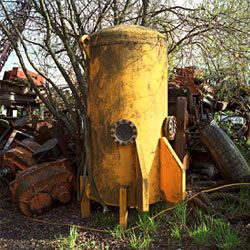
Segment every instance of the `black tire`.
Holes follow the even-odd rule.
[[[237,182],[250,182],[250,168],[242,155],[238,149],[232,141],[223,130],[216,126],[212,125],[207,127],[201,131],[201,141],[209,151],[211,154],[218,169],[225,180]]]

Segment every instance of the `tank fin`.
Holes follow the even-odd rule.
[[[163,198],[167,201],[172,203],[176,203],[180,202],[185,199],[186,184],[185,182],[186,178],[186,174],[185,169],[182,163],[173,149],[171,145],[165,137],[160,138],[160,169],[161,167],[160,173],[161,177],[160,178],[161,191],[162,191],[164,196]]]
[[[145,163],[143,151],[139,143],[137,141],[136,144],[136,148],[138,160],[136,175],[137,183],[137,199],[138,209],[142,212],[148,212],[149,210],[149,188],[148,183],[149,173],[147,170],[147,168]]]

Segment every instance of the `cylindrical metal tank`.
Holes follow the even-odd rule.
[[[167,50],[165,37],[156,31],[138,26],[123,25],[103,30],[90,36],[88,47],[89,63],[89,76],[88,113],[90,121],[91,137],[91,164],[92,174],[99,196],[104,204],[119,206],[119,193],[120,187],[126,187],[127,193],[127,206],[132,207],[141,207],[142,211],[146,211],[149,204],[156,202],[160,199],[160,174],[159,141],[164,120],[167,116]],[[91,199],[98,199],[95,194],[91,193]]]

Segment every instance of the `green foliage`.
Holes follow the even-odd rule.
[[[224,221],[220,219],[216,219],[213,224],[212,227],[212,237],[215,241],[216,242],[216,246],[220,249],[229,250],[233,250],[237,248],[237,245],[238,247],[240,243],[240,239],[239,237],[229,224]]]
[[[133,231],[129,234],[128,238],[129,244],[129,248],[132,249],[148,249],[150,244],[152,241],[153,240],[151,236],[150,235],[146,233],[147,234],[142,233],[138,234],[134,231]]]
[[[140,213],[138,217],[136,224],[132,229],[126,232],[123,229],[120,225],[117,225],[114,229],[109,231],[112,237],[116,239],[121,241],[128,242],[128,247],[131,249],[148,249],[149,246],[152,241],[154,236],[157,231],[159,225],[153,218],[152,219],[148,213]]]
[[[149,235],[153,234],[157,231],[158,227],[158,223],[153,219],[150,217],[148,213],[141,213],[140,215],[139,213],[138,221],[136,223],[137,225],[144,234],[148,234]]]
[[[170,231],[172,233],[170,233],[173,238],[177,240],[180,240],[182,235],[182,228],[179,224],[173,223],[171,228]]]
[[[211,229],[206,225],[207,224],[203,222],[199,225],[195,225],[189,232],[189,236],[193,239],[194,243],[198,245],[199,246],[201,246],[208,242],[209,238],[210,240],[211,233]]]
[[[240,151],[243,156],[246,160],[250,168],[250,148],[249,143],[250,145],[249,141],[239,140],[234,140],[234,142],[237,147]]]
[[[237,214],[246,213],[250,211],[250,194],[249,189],[240,189],[239,195],[238,196],[239,200],[225,200],[225,204],[223,207],[223,211],[230,214]]]
[[[109,230],[110,233],[112,237],[114,237],[116,239],[120,240],[124,240],[125,236],[125,234],[124,229],[120,226],[122,225],[116,225],[114,229],[113,230]]]
[[[177,222],[181,224],[182,225],[186,225],[187,221],[187,204],[188,203],[184,202],[180,204],[176,207],[175,211],[174,216]]]
[[[185,229],[186,229],[187,217],[187,204],[188,203],[184,202],[180,204],[175,208],[173,218],[174,216],[174,221],[170,223],[172,226],[170,230],[171,234],[172,237],[178,240],[179,240],[182,238],[182,234]]]
[[[188,229],[189,236],[192,238],[193,242],[199,246],[203,246],[206,244],[211,246],[211,245],[215,244],[218,249],[230,250],[235,249],[240,245],[240,239],[236,232],[231,228],[230,224],[225,221],[221,219],[215,218],[214,216],[205,214],[201,211],[198,211],[198,222],[193,227]]]
[[[58,240],[58,248],[61,250],[68,250],[75,249],[76,245],[76,241],[78,236],[79,236],[79,230],[74,226],[70,228],[70,232],[68,237],[66,238],[60,237]]]

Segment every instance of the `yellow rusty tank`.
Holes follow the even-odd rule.
[[[160,140],[164,121],[167,116],[167,95],[167,49],[165,36],[153,30],[138,26],[122,25],[103,30],[88,37],[84,36],[82,42],[89,59],[89,76],[88,113],[90,121],[91,139],[91,171],[97,192],[88,191],[88,198],[97,200],[107,205],[119,206],[126,210],[126,207],[136,207],[143,211],[148,211],[150,204],[159,201],[161,197]],[[120,224],[122,215],[120,213]]]

